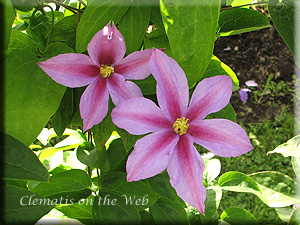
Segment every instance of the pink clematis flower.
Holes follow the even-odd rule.
[[[140,97],[130,99],[118,105],[112,112],[112,120],[118,126],[135,135],[140,135],[151,133],[137,141],[132,152],[128,158],[126,168],[128,181],[135,181],[151,177],[162,172],[167,168],[171,184],[182,199],[204,214],[205,206],[206,190],[202,181],[204,169],[204,162],[193,144],[194,142],[204,147],[220,157],[235,157],[248,152],[253,148],[244,129],[234,122],[224,119],[204,119],[209,114],[219,111],[228,104],[232,93],[232,82],[230,76],[217,76],[205,79],[199,83],[195,90],[188,107],[189,91],[187,80],[183,71],[175,61],[162,52],[154,49],[150,61],[150,69],[157,82],[157,98],[160,107],[148,99]]]
[[[43,71],[47,74],[56,82],[65,86],[73,88],[89,85],[81,96],[80,105],[80,113],[83,120],[84,131],[91,128],[95,125],[101,122],[108,112],[108,103],[110,95],[114,104],[117,105],[123,101],[133,97],[143,96],[141,91],[137,85],[130,81],[125,81],[125,79],[143,79],[150,75],[149,60],[152,53],[152,49],[134,52],[123,59],[126,51],[125,40],[114,24],[111,26],[109,23],[93,37],[87,48],[88,55],[76,53],[62,54],[37,64],[43,69]]]

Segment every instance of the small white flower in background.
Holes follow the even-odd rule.
[[[253,80],[248,80],[250,81],[246,81],[245,84],[249,87],[256,87],[259,85]]]

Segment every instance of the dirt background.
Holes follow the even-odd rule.
[[[271,23],[272,27],[255,31],[227,37],[221,37],[216,41],[214,53],[219,59],[231,67],[238,77],[241,89],[246,87],[245,82],[249,80],[255,80],[258,85],[257,89],[262,90],[266,82],[269,75],[273,74],[272,81],[277,82],[284,81],[293,88],[293,80],[292,76],[294,73],[294,60],[292,54]],[[237,91],[232,97],[231,102],[237,114],[237,122],[242,120],[248,123],[262,122],[266,119],[273,119],[275,115],[279,115],[282,107],[274,107],[266,102],[258,104],[255,102],[251,101],[251,92],[247,102],[243,104],[239,97]],[[292,94],[285,94],[285,96],[278,96],[271,100],[280,105],[285,104],[290,104],[292,98],[293,98]],[[289,110],[293,111],[292,104]]]

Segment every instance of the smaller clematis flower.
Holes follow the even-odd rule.
[[[191,98],[189,105],[189,89],[187,80],[183,71],[175,61],[162,52],[154,49],[149,63],[151,72],[157,81],[157,97],[160,108],[149,99],[138,97],[130,99],[118,105],[112,112],[112,120],[118,127],[122,128],[135,135],[142,135],[150,133],[137,141],[132,152],[128,158],[126,168],[128,181],[136,181],[154,176],[167,169],[171,184],[182,199],[199,210],[203,214],[205,210],[206,189],[203,183],[202,178],[205,165],[193,143],[199,144],[220,157],[235,157],[248,152],[253,148],[244,129],[232,121],[224,119],[204,119],[209,114],[219,111],[228,104],[232,93],[232,79],[228,76],[217,76],[205,79],[198,84]]]
[[[80,114],[83,120],[83,129],[86,131],[102,121],[107,114],[108,108],[109,94],[114,104],[117,105],[123,101],[135,97],[142,96],[142,92],[136,84],[130,81],[125,81],[125,79],[131,79],[136,80],[143,79],[150,75],[149,60],[152,53],[152,49],[134,52],[124,58],[126,50],[125,42],[123,37],[114,24],[111,26],[109,23],[93,37],[87,48],[88,56],[84,54],[76,53],[61,54],[38,64],[43,70],[47,74],[58,83],[71,88],[80,87],[88,85],[81,97],[80,104]]]
[[[241,88],[239,92],[240,98],[243,102],[247,101],[248,97],[248,92],[251,92],[251,90],[247,88],[242,88],[242,90]]]

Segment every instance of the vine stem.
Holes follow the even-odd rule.
[[[89,165],[88,168],[88,174],[90,178],[92,175],[91,167]]]
[[[256,2],[258,3],[247,4],[239,6],[231,7],[230,6],[228,7],[221,8],[221,11],[228,10],[236,8],[239,8],[248,6],[257,5],[266,4],[269,2]]]
[[[50,8],[52,14],[52,18],[51,29],[50,29],[46,44],[45,48],[47,47],[50,41],[52,34],[55,21],[55,17],[53,8],[49,5],[45,5],[44,7],[46,7]]]
[[[77,17],[77,24],[76,26],[77,28],[80,20],[80,14],[78,12]],[[79,3],[79,10],[81,7],[81,0]]]
[[[78,0],[80,3],[86,7],[87,5],[83,2],[85,1],[79,0]],[[80,7],[79,6],[79,8],[80,8]]]
[[[47,3],[53,3],[57,5],[61,6],[67,9],[75,14],[77,14],[77,12],[83,13],[83,10],[67,5],[59,2],[60,1],[52,0],[46,0]]]

